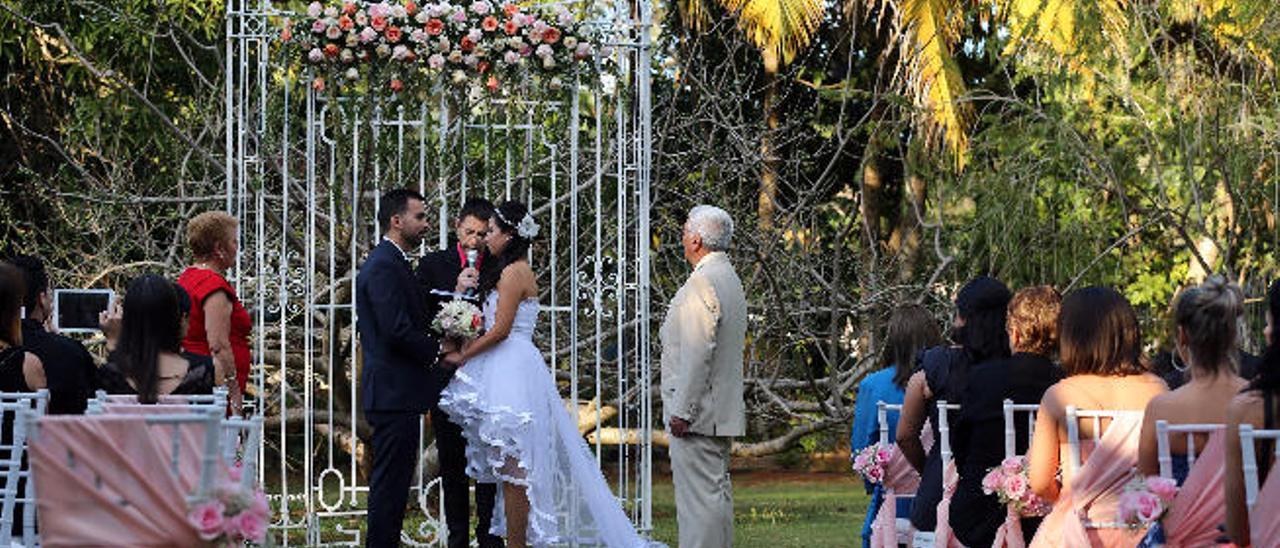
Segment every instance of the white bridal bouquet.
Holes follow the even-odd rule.
[[[473,304],[463,300],[453,300],[444,304],[432,323],[432,327],[446,337],[468,340],[478,337],[483,326],[483,318],[481,310]]]

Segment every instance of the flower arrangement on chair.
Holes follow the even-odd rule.
[[[192,504],[188,513],[188,521],[196,530],[200,538],[213,546],[243,546],[247,543],[263,545],[272,543],[267,531],[271,516],[271,509],[264,492],[257,486],[244,487],[240,481],[240,470],[238,466],[229,470],[228,481],[214,489],[213,495]]]
[[[398,94],[441,75],[454,85],[481,86],[493,93],[522,73],[539,76],[547,88],[558,89],[564,85],[562,78],[574,70],[593,65],[587,61],[599,53],[607,54],[590,28],[561,5],[554,8],[525,8],[513,2],[495,3],[489,0],[475,0],[466,5],[447,2],[417,4],[412,0],[380,1],[347,0],[326,5],[316,0],[309,5],[305,17],[285,21],[280,37],[282,42],[299,44],[305,61],[319,73],[310,85],[319,92],[331,84],[348,85],[367,81]]]
[[[1015,456],[1004,459],[1000,466],[990,469],[981,482],[983,491],[987,495],[996,494],[1001,504],[1005,505],[1018,515],[1026,517],[1047,515],[1051,509],[1051,505],[1033,493],[1030,487],[1028,475],[1028,463],[1025,456]]]
[[[1119,520],[1132,527],[1141,528],[1149,527],[1160,520],[1167,512],[1179,489],[1176,482],[1172,479],[1156,476],[1149,476],[1144,478],[1139,476],[1129,482],[1120,498],[1117,510]]]
[[[868,483],[877,484],[883,483],[887,467],[897,449],[891,445],[872,444],[864,448],[854,456],[852,466],[853,470],[861,475]]]

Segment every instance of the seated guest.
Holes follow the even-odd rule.
[[[1006,310],[1012,294],[1000,280],[983,276],[969,281],[956,296],[956,317],[953,323],[952,340],[960,346],[952,347],[940,346],[927,350],[921,359],[921,370],[913,374],[906,388],[902,415],[897,427],[897,442],[904,456],[921,474],[921,481],[912,505],[911,522],[916,531],[931,532],[938,528],[938,507],[943,500],[944,472],[940,450],[941,443],[934,443],[926,456],[920,437],[926,416],[938,433],[938,414],[936,403],[941,400],[962,405],[968,369],[987,362],[1006,358],[1010,355],[1006,330]]]
[[[8,263],[0,263],[0,392],[29,392],[47,387],[42,361],[33,353],[24,348],[21,325],[22,302],[25,297],[25,285],[21,271]]]
[[[12,258],[9,262],[23,272],[26,289],[23,304],[27,315],[22,321],[22,338],[24,347],[39,358],[44,367],[49,393],[48,414],[78,414],[83,413],[91,393],[97,368],[92,357],[79,341],[49,331],[46,326],[52,314],[52,292],[45,266],[39,258],[20,255]]]
[[[925,349],[935,346],[941,342],[938,325],[925,308],[919,305],[901,305],[892,312],[886,331],[880,371],[867,375],[860,383],[856,391],[855,406],[850,442],[854,455],[869,445],[879,442],[878,403],[899,404],[903,402],[905,386],[913,371],[916,356]],[[883,498],[882,484],[868,484],[867,488],[872,495],[862,530],[863,547],[870,545],[871,527]],[[895,410],[887,413],[888,432],[895,435],[898,414]],[[904,499],[898,513],[906,516],[910,506],[909,499]]]
[[[1245,381],[1237,375],[1237,323],[1243,312],[1243,294],[1239,287],[1220,276],[1212,276],[1202,284],[1181,292],[1174,310],[1176,351],[1179,361],[1188,365],[1189,381],[1173,391],[1154,397],[1146,406],[1140,440],[1138,471],[1147,476],[1160,474],[1156,422],[1161,419],[1174,424],[1224,424],[1226,417],[1226,407],[1205,403],[1228,401],[1244,387]],[[1217,536],[1217,528],[1225,517],[1222,498],[1223,434],[1207,435],[1196,434],[1195,446],[1200,448],[1196,468],[1208,468],[1199,471],[1193,485],[1185,485],[1196,492],[1185,499],[1181,496],[1175,499],[1167,519],[1151,528],[1141,546],[1161,546],[1167,543],[1174,546],[1211,545]],[[1185,455],[1188,450],[1187,435],[1171,435],[1169,441],[1173,477],[1181,486],[1188,478],[1189,469]]]
[[[1029,483],[1033,492],[1054,505],[1053,511],[1046,517],[1032,540],[1032,546],[1054,546],[1135,547],[1144,532],[1126,528],[1106,528],[1099,525],[1116,522],[1116,505],[1136,466],[1142,413],[1150,399],[1168,390],[1162,380],[1148,371],[1141,354],[1142,336],[1135,311],[1124,297],[1110,288],[1091,287],[1072,291],[1063,301],[1059,325],[1060,355],[1066,378],[1049,388],[1041,400],[1029,454]],[[1082,441],[1082,466],[1078,470],[1062,464],[1069,461],[1071,452],[1067,434],[1066,407],[1117,412],[1115,417],[1102,423],[1105,429],[1097,443]],[[1092,440],[1096,434],[1091,421],[1081,421],[1079,432],[1082,440]]]
[[[1276,323],[1280,318],[1280,280],[1272,283],[1268,291],[1264,333],[1267,344],[1259,365],[1257,375],[1240,394],[1234,396],[1226,410],[1225,463],[1226,470],[1224,483],[1227,531],[1231,541],[1237,546],[1249,546],[1252,532],[1256,538],[1261,532],[1251,531],[1245,496],[1241,442],[1237,433],[1241,424],[1249,424],[1259,429],[1276,429],[1280,424],[1277,418],[1280,411],[1280,333]],[[1274,469],[1272,440],[1261,440],[1255,448],[1259,486],[1268,480],[1275,481],[1268,473]]]
[[[160,395],[177,394],[211,394],[214,388],[213,362],[207,356],[181,355],[182,325],[182,288],[159,275],[144,275],[132,281],[125,296],[119,338],[105,365],[99,369],[97,379],[99,387],[112,394],[136,394],[141,403],[155,403]]]
[[[1009,359],[992,361],[972,367],[963,399],[964,407],[954,427],[954,452],[960,479],[952,503],[954,508],[964,510],[951,513],[950,523],[958,539],[966,546],[991,546],[1007,512],[996,496],[983,494],[982,480],[989,469],[999,466],[1005,456],[1003,402],[1006,398],[1017,404],[1038,404],[1047,389],[1063,378],[1063,371],[1049,359],[1057,351],[1057,326],[1062,297],[1050,286],[1038,286],[1019,290],[1009,303],[1006,329],[1013,355]],[[1015,425],[1015,453],[1024,455],[1030,442],[1026,420],[1016,420]],[[1022,519],[1023,542],[1029,542],[1039,523],[1039,518]]]

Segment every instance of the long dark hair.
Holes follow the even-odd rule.
[[[1268,308],[1272,321],[1272,333],[1259,366],[1259,370],[1256,377],[1251,381],[1246,390],[1267,391],[1274,393],[1280,393],[1280,333],[1276,332],[1280,330],[1280,278],[1270,285],[1267,295]]]
[[[480,294],[486,297],[489,292],[495,289],[505,267],[515,262],[526,259],[532,241],[519,235],[516,227],[529,211],[526,205],[517,201],[506,201],[496,208],[492,221],[503,234],[508,234],[511,238],[501,253],[496,256],[491,256],[482,263],[482,270],[479,277],[478,288]]]
[[[967,283],[957,295],[955,303],[958,315],[964,320],[964,325],[952,331],[953,340],[964,348],[974,363],[994,358],[1008,357],[1010,353],[1006,324],[1008,305],[1013,296],[1006,285],[997,279],[981,275]]]
[[[181,316],[176,284],[159,275],[150,274],[141,276],[130,283],[123,304],[123,314],[121,330],[116,350],[111,354],[111,360],[127,378],[133,381],[140,403],[155,403],[157,398],[159,375],[159,356],[165,352],[177,353],[180,349],[181,334],[180,329]]]
[[[1059,327],[1061,362],[1067,376],[1090,374],[1104,376],[1118,376],[1135,375],[1150,371],[1141,353],[1142,336],[1136,313],[1126,298],[1111,288],[1094,286],[1075,290],[1067,295],[1062,304]]]
[[[935,346],[941,342],[940,330],[937,322],[924,307],[916,304],[898,306],[890,317],[886,331],[882,363],[882,367],[895,367],[893,383],[901,388],[905,388],[910,377],[914,371],[915,359],[918,354],[925,349]]]

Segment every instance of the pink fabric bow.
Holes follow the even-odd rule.
[[[943,479],[943,490],[941,499],[937,506],[934,546],[941,546],[951,548],[964,548],[962,543],[952,533],[949,523],[949,511],[952,499],[958,483],[958,472],[954,460],[944,464]]]
[[[1074,477],[1064,480],[1067,484],[1054,505],[1054,509],[1044,520],[1031,543],[1032,548],[1101,546],[1106,547],[1133,547],[1140,541],[1145,531],[1122,528],[1086,528],[1085,520],[1089,518],[1101,522],[1114,522],[1117,514],[1117,501],[1126,484],[1134,477],[1143,414],[1139,412],[1125,412],[1117,415],[1080,469],[1075,472]]]
[[[1006,517],[1004,521],[997,530],[995,538],[992,548],[1025,548],[1024,534],[1021,525],[1021,517],[1019,513],[1012,505],[1008,505]]]
[[[1193,548],[1212,545],[1219,534],[1218,525],[1225,522],[1224,473],[1224,432],[1220,430],[1212,433],[1205,449],[1199,456],[1165,517],[1162,521],[1166,535],[1166,545],[1172,548],[1183,547]]]
[[[892,456],[889,463],[885,465],[885,477],[882,484],[885,495],[872,526],[871,543],[872,548],[897,548],[896,515],[896,501],[900,494],[906,496],[914,494],[918,487],[920,477],[896,446],[892,446]]]
[[[1268,476],[1260,490],[1251,515],[1250,526],[1250,537],[1253,548],[1275,548],[1280,547],[1280,473],[1271,472]]]

